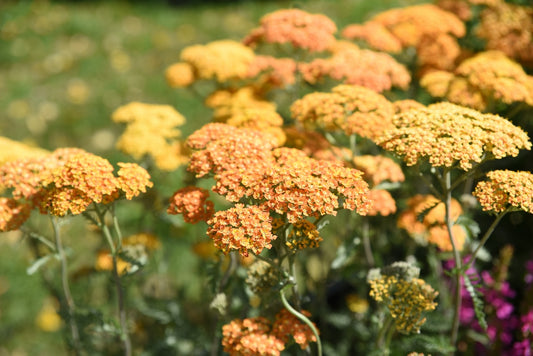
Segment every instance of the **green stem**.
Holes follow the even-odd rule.
[[[40,235],[22,226],[22,227],[19,228],[20,230],[21,231],[29,237],[34,239],[42,243],[48,247],[52,252],[56,252],[56,247],[53,242],[49,241],[46,237]]]
[[[115,245],[110,231],[105,222],[104,215],[97,205],[95,203],[95,211],[98,217],[100,227],[109,245],[112,254],[113,274],[115,284],[117,292],[117,297],[118,309],[120,324],[120,331],[121,339],[123,342],[125,356],[132,356],[132,351],[131,342],[127,328],[127,316],[124,304],[124,293],[120,277],[117,266],[117,249]],[[118,225],[114,226],[115,230],[119,229]],[[114,216],[114,222],[116,221]]]
[[[374,267],[375,265],[375,261],[373,255],[370,239],[369,234],[369,224],[368,222],[365,218],[363,221],[362,231],[364,250],[366,259],[369,266],[370,267]]]
[[[390,330],[393,326],[394,320],[390,314],[387,314],[386,319],[383,324],[377,336],[375,345],[377,350],[383,350],[383,354],[386,355],[389,353],[389,348],[391,336],[388,336],[391,334]],[[385,338],[385,343],[384,341]]]
[[[79,355],[81,351],[81,347],[79,331],[75,318],[75,306],[69,286],[68,275],[68,268],[66,256],[62,242],[58,218],[51,215],[51,219],[54,233],[55,247],[61,263],[61,276],[62,286],[68,313],[68,321],[70,328],[72,339],[74,355]]]
[[[288,302],[286,298],[284,293],[284,289],[280,289],[280,296],[283,304],[288,311],[311,328],[312,331],[315,336],[317,344],[317,355],[322,356],[322,348],[321,341],[319,336],[318,331],[312,322],[304,315],[292,307]]]

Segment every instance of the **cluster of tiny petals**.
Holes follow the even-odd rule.
[[[270,134],[276,138],[276,146],[282,146],[286,138],[282,129],[283,119],[276,111],[269,109],[257,108],[246,108],[230,117],[226,121],[227,124],[237,127],[252,129]]]
[[[176,191],[170,199],[170,205],[167,211],[170,214],[182,214],[185,222],[194,224],[203,221],[209,220],[214,215],[214,203],[208,200],[209,196],[209,191],[205,189],[197,187],[185,187]]]
[[[372,203],[372,206],[366,215],[371,216],[378,216],[376,215],[387,216],[396,213],[396,203],[394,199],[390,193],[386,190],[380,189],[371,189],[368,194],[369,199]]]
[[[401,168],[395,161],[390,158],[384,156],[368,155],[361,155],[353,158],[352,161],[356,169],[361,170],[364,174],[364,178],[372,183],[373,186],[378,186],[382,181],[399,182],[404,182],[405,177]]]
[[[316,226],[308,220],[302,219],[292,224],[292,228],[287,237],[286,246],[293,250],[309,248],[317,248],[322,240],[323,240],[320,236]]]
[[[21,203],[14,199],[4,197],[0,197],[0,231],[2,232],[16,230],[29,218],[32,208],[31,204]]]
[[[222,40],[209,43],[205,45],[194,45],[183,49],[180,56],[182,61],[189,64],[193,69],[195,78],[202,79],[214,79],[219,82],[223,82],[234,79],[241,79],[246,78],[249,66],[255,56],[253,51],[246,46],[238,42],[231,40]]]
[[[293,337],[294,341],[299,345],[302,350],[305,350],[308,346],[310,342],[315,342],[317,341],[316,337],[309,326],[303,323],[286,309],[282,309],[277,315],[272,327],[272,333],[275,335],[285,343],[289,342],[289,334]],[[311,314],[305,310],[302,310],[301,313],[310,318]]]
[[[285,348],[284,342],[269,333],[271,328],[270,321],[262,317],[256,317],[252,318],[247,318],[242,320],[236,319],[223,326],[222,331],[222,344],[224,351],[228,353],[232,356],[241,356],[245,355],[252,356],[257,356],[261,355],[268,356],[279,356],[281,351]]]
[[[272,43],[290,43],[296,48],[301,48],[312,52],[326,50],[335,40],[334,34],[337,30],[335,23],[323,14],[311,14],[299,9],[283,9],[271,13],[264,16],[260,22],[261,26],[251,31],[243,41],[243,43],[250,46],[254,46],[261,42]]]
[[[365,49],[352,48],[336,52],[331,57],[322,59],[323,58],[316,59],[308,63],[303,63],[299,64],[299,69],[304,79],[308,82],[313,84],[319,81],[325,77],[329,77],[347,84],[359,85],[370,89],[377,92],[382,92],[396,86],[406,90],[411,80],[410,74],[407,69],[388,54],[376,52]]]
[[[490,211],[498,213],[505,211],[508,209],[521,210],[525,211],[529,213],[533,213],[533,173],[524,171],[496,170],[487,173],[488,180],[479,182],[477,185],[473,194],[479,201],[484,211]]]
[[[429,73],[422,78],[421,85],[426,88],[431,95],[444,98],[457,104],[468,106],[481,110],[486,110],[489,102],[501,102],[509,105],[515,102],[523,102],[533,106],[533,77],[526,74],[521,66],[507,57],[500,51],[486,51],[465,60],[453,72],[437,71]],[[466,92],[470,95],[457,95],[457,91]],[[472,101],[472,97],[480,99]]]
[[[207,221],[209,227],[207,231],[208,236],[212,239],[217,248],[226,254],[231,250],[237,250],[241,255],[247,257],[250,250],[255,254],[259,254],[265,248],[271,249],[271,241],[278,237],[272,234],[271,218],[267,210],[255,205],[247,206],[246,207],[242,204],[236,204],[233,208],[223,211],[216,212],[211,219]]]
[[[392,119],[394,115],[393,105],[383,96],[367,88],[354,85],[340,85],[332,89],[332,93],[311,93],[294,102],[291,107],[291,114],[293,118],[310,126],[316,125],[328,131],[341,130],[349,135],[354,133],[372,139],[379,137],[385,130],[393,128]]]
[[[134,197],[138,196],[141,192],[145,194],[147,186],[149,188],[153,186],[153,184],[150,180],[151,177],[147,171],[136,163],[127,163],[119,162],[118,165],[120,168],[117,173],[118,177],[117,178],[119,189],[125,193],[126,199],[130,200]]]
[[[296,75],[297,63],[291,58],[278,58],[270,56],[261,55],[257,55],[249,66],[247,75],[252,78],[261,75],[259,81],[263,81],[271,85],[283,87],[285,86],[294,84],[296,80]]]
[[[394,116],[393,122],[396,128],[388,131],[376,142],[387,150],[392,151],[403,157],[407,165],[416,165],[420,160],[427,159],[432,166],[459,167],[464,170],[471,169],[473,162],[478,163],[488,156],[498,159],[508,156],[517,156],[520,149],[530,149],[531,145],[527,133],[507,120],[497,115],[489,114],[483,114],[475,110],[444,102],[431,105],[424,109],[408,111]]]
[[[244,110],[249,109],[256,109],[276,111],[276,104],[266,100],[259,94],[257,88],[250,86],[246,86],[235,90],[218,90],[211,94],[205,101],[205,105],[210,108],[214,109],[213,120],[219,122],[226,122],[228,118],[240,113]]]

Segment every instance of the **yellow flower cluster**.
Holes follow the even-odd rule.
[[[291,107],[291,114],[293,118],[311,127],[315,125],[327,131],[342,130],[348,135],[355,134],[374,140],[382,135],[384,131],[393,128],[392,119],[394,112],[393,106],[384,96],[364,87],[353,85],[340,85],[333,88],[331,93],[311,93],[294,102]]]
[[[170,86],[175,87],[183,87],[192,84],[195,80],[202,79],[212,79],[222,83],[229,80],[242,79],[246,78],[248,74],[249,66],[254,59],[255,54],[250,48],[238,42],[231,40],[220,40],[211,42],[205,45],[193,45],[183,49],[180,56],[181,62],[174,64],[167,69],[165,75]]]
[[[117,148],[138,160],[147,155],[153,158],[156,166],[162,170],[171,171],[186,163],[188,160],[185,150],[181,142],[177,140],[181,133],[176,127],[182,125],[185,121],[184,117],[172,107],[168,105],[158,105],[136,102],[132,102],[115,110],[112,116],[112,121],[127,124],[126,129],[117,142]]]
[[[275,111],[270,109],[250,108],[246,108],[241,111],[228,118],[226,122],[229,125],[242,128],[247,128],[266,133],[271,135],[276,138],[276,145],[281,146],[285,143],[286,136],[282,128],[283,124],[283,118]]]
[[[432,195],[423,195],[419,194],[411,198],[407,201],[408,208],[398,217],[398,227],[404,229],[414,238],[424,243],[426,242],[434,244],[442,251],[452,251],[452,246],[448,232],[445,223],[445,205]],[[462,250],[466,239],[466,232],[460,225],[452,225],[452,231],[456,248],[460,251]],[[452,199],[451,204],[451,218],[454,222],[463,212],[461,205],[457,200]],[[418,218],[424,213],[422,221]]]
[[[436,309],[437,303],[434,301],[438,294],[430,285],[426,284],[424,280],[417,278],[408,278],[400,274],[394,273],[389,274],[384,271],[381,273],[377,272],[375,276],[369,276],[370,294],[377,302],[386,306],[395,322],[395,327],[399,332],[407,334],[420,332],[420,327],[425,323],[426,318],[422,317],[422,313]]]
[[[287,237],[286,245],[289,249],[294,250],[309,248],[317,248],[319,244],[323,239],[320,237],[319,232],[314,224],[307,220],[302,219],[293,223],[290,231]]]
[[[376,92],[381,92],[389,90],[393,87],[398,87],[406,90],[411,80],[411,76],[405,66],[397,62],[394,58],[387,54],[364,49],[351,48],[335,52],[331,57],[323,59],[322,58],[316,59],[308,63],[299,63],[299,69],[304,79],[311,84],[315,84],[325,77],[329,77],[347,84],[359,85],[370,89]]]
[[[0,166],[5,163],[11,161],[24,158],[37,157],[42,157],[50,153],[43,149],[36,147],[17,141],[9,139],[10,138],[0,136]]]
[[[478,163],[488,159],[498,159],[508,156],[517,156],[520,149],[530,149],[531,145],[527,133],[507,120],[497,115],[489,114],[483,114],[475,110],[444,102],[431,105],[426,108],[418,110],[411,110],[394,116],[393,123],[397,128],[388,131],[376,142],[387,150],[394,152],[403,158],[407,165],[411,166],[426,158],[433,167],[457,167],[468,171],[474,163]]]
[[[150,251],[158,249],[161,245],[161,243],[157,236],[151,233],[138,233],[136,234],[130,235],[123,238],[122,243],[123,246],[130,246],[141,245]]]
[[[282,9],[266,15],[260,20],[260,27],[253,29],[243,41],[244,45],[255,46],[260,43],[276,43],[280,44],[289,43],[296,48],[301,48],[313,52],[326,50],[335,40],[334,34],[337,30],[335,23],[323,14],[311,14],[299,9]]]
[[[445,98],[451,102],[484,111],[491,109],[491,105],[498,103],[511,104],[515,102],[523,102],[533,106],[533,77],[526,74],[520,65],[505,56],[501,51],[487,51],[479,54],[462,62],[453,72],[435,71],[424,76],[421,80],[421,85],[432,95],[436,97]]]
[[[509,209],[525,211],[529,213],[533,213],[533,173],[524,171],[496,170],[487,173],[488,181],[482,181],[478,183],[473,194],[479,201],[484,211],[490,211],[498,213]]]

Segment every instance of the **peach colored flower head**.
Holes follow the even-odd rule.
[[[405,100],[400,100],[393,102],[392,103],[394,107],[394,110],[395,114],[403,113],[404,112],[415,109],[421,109],[425,107],[424,105],[412,99],[403,99]]]
[[[533,214],[533,173],[524,171],[496,170],[487,173],[488,180],[479,182],[477,185],[473,194],[479,201],[484,211],[490,211],[498,213],[508,210],[522,210]]]
[[[29,218],[32,208],[31,204],[21,203],[14,199],[4,197],[0,197],[0,231],[3,232],[15,230],[18,230],[23,223]]]
[[[143,168],[137,164],[133,163],[125,163],[119,162],[118,165],[120,168],[117,173],[118,177],[117,176],[118,185],[120,190],[125,193],[126,199],[131,200],[132,198],[137,196],[141,193],[145,193],[147,188],[153,187],[153,183],[150,180],[150,176],[148,172]]]
[[[195,76],[194,69],[191,64],[183,62],[178,62],[168,67],[165,71],[165,77],[169,86],[173,88],[184,87],[188,86],[196,80]]]
[[[352,24],[346,27],[342,32],[342,37],[349,39],[357,39],[365,41],[371,48],[386,52],[396,53],[400,52],[403,48],[402,44],[399,39],[394,36],[384,25],[373,21],[369,21],[362,24]]]
[[[388,54],[376,52],[365,49],[348,49],[335,53],[332,57],[315,59],[309,63],[300,63],[299,69],[306,81],[312,84],[317,83],[325,77],[329,77],[347,84],[359,85],[373,90],[377,92],[382,92],[395,87],[406,89],[409,85],[411,78],[407,69]]]
[[[295,73],[296,75],[297,63],[291,58],[278,58],[270,56],[257,55],[249,66],[248,75],[251,78],[258,77],[258,81],[264,85],[270,85],[276,87],[283,87],[294,84],[296,80]]]
[[[417,164],[421,160],[428,160],[431,165],[437,167],[457,167],[468,171],[474,163],[478,163],[488,159],[498,159],[508,156],[517,156],[520,149],[530,149],[531,145],[527,133],[507,120],[499,116],[491,114],[483,114],[475,110],[444,102],[431,105],[426,108],[418,110],[412,110],[395,116],[393,122],[396,128],[388,131],[377,141],[384,149],[394,152],[403,158],[408,166]]]
[[[185,187],[176,191],[170,199],[170,205],[167,211],[170,214],[182,214],[185,222],[195,224],[201,221],[207,221],[214,215],[214,206],[213,202],[208,200],[209,196],[209,191],[205,189],[196,187]]]
[[[417,48],[417,59],[421,68],[419,72],[431,71],[436,69],[441,70],[452,70],[455,66],[456,61],[461,53],[461,49],[455,37],[448,34],[440,34],[440,35],[433,37],[426,36],[422,37]]]
[[[449,252],[453,251],[453,246],[452,246],[447,227],[444,225],[437,225],[429,228],[426,236],[427,242],[432,244],[438,247],[442,251]],[[452,225],[452,232],[454,240],[455,247],[460,251],[462,251],[467,237],[465,230],[462,226],[458,225]]]
[[[265,110],[276,111],[276,106],[274,103],[267,101],[258,94],[255,88],[247,86],[234,90],[220,90],[216,91],[207,98],[205,102],[207,107],[214,109],[213,119],[218,122],[226,122],[228,118],[240,113],[244,110],[252,108]]]
[[[384,181],[399,182],[404,182],[405,177],[401,168],[395,161],[385,156],[365,155],[353,157],[352,161],[356,169],[363,171],[365,180],[370,181],[374,187]]]
[[[259,254],[265,248],[270,249],[272,246],[270,242],[278,237],[272,234],[271,218],[268,211],[257,206],[253,205],[245,207],[243,204],[236,204],[235,207],[222,211],[216,212],[212,218],[207,221],[209,227],[207,231],[208,236],[212,239],[217,248],[226,254],[231,250],[236,250],[243,256],[248,256],[250,250],[254,254]]]
[[[262,42],[271,43],[289,43],[296,48],[301,48],[313,52],[326,50],[335,40],[334,34],[337,30],[335,23],[323,14],[311,14],[299,9],[282,9],[266,15],[261,19],[259,27],[251,31],[243,41],[243,43],[250,46],[254,46]]]
[[[374,139],[380,136],[385,130],[393,128],[392,120],[394,109],[391,103],[383,96],[369,89],[360,86],[350,85],[340,85],[332,89],[332,93],[311,93],[294,102],[291,108],[291,116],[309,126],[316,125],[327,131],[342,130],[348,135],[355,133],[366,138]]]
[[[520,65],[506,57],[501,51],[487,51],[465,60],[455,69],[454,73],[442,72],[432,72],[422,78],[421,85],[426,88],[432,96],[445,98],[458,104],[472,107],[481,110],[490,110],[487,103],[500,102],[509,105],[516,102],[523,102],[533,106],[533,77],[526,74]],[[477,98],[474,102],[471,98]]]
[[[372,203],[370,210],[367,214],[369,216],[375,216],[379,215],[383,216],[387,216],[395,213],[397,209],[395,200],[387,190],[379,189],[373,189],[369,191],[368,197]]]
[[[219,40],[203,45],[192,45],[182,50],[180,57],[183,62],[187,63],[192,67],[195,78],[202,79],[213,79],[219,82],[225,82],[229,80],[242,79],[246,77],[248,72],[248,68],[254,57],[254,52],[246,46],[238,42],[231,40]]]
[[[272,334],[274,335],[285,343],[289,343],[289,337],[290,335],[303,351],[307,348],[310,342],[317,342],[316,337],[309,326],[305,324],[286,309],[283,309],[276,315],[275,320],[272,326]],[[301,313],[310,318],[311,314],[307,311],[302,309]]]
[[[224,351],[228,353],[232,356],[249,355],[262,355],[277,356],[281,355],[281,351],[285,349],[285,343],[274,335],[270,334],[271,324],[268,319],[261,317],[256,317],[252,318],[247,318],[242,320],[236,319],[227,324],[222,327],[222,344]]]

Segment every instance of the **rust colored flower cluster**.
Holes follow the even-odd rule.
[[[454,103],[471,107],[478,110],[490,110],[495,103],[511,104],[515,102],[524,102],[533,107],[533,77],[527,75],[519,64],[506,57],[501,51],[488,51],[479,54],[462,62],[453,72],[435,71],[424,76],[420,83],[432,96],[444,98]]]
[[[334,34],[337,30],[335,23],[323,14],[311,14],[299,9],[283,9],[271,13],[264,16],[260,21],[260,27],[253,29],[243,41],[243,43],[249,46],[255,46],[260,43],[275,43],[280,44],[289,43],[296,48],[301,48],[313,52],[326,50],[335,40]]]
[[[486,41],[486,48],[489,49],[502,51],[508,56],[516,60],[529,68],[533,67],[533,11],[530,6],[522,6],[508,3],[504,1],[496,0],[481,12],[480,20],[480,24],[477,31],[477,35]]]
[[[29,218],[32,208],[31,204],[23,203],[11,198],[0,197],[0,231],[5,232],[19,229],[22,224]]]
[[[271,249],[271,241],[278,237],[272,234],[272,230],[271,219],[268,211],[260,207],[253,205],[245,207],[243,204],[236,204],[235,207],[222,211],[216,212],[212,218],[207,221],[209,227],[207,231],[208,236],[212,239],[217,248],[226,254],[231,250],[236,250],[243,256],[248,256],[249,250],[258,255],[265,248]]]
[[[248,68],[254,59],[255,54],[250,48],[238,42],[230,40],[221,40],[211,42],[205,45],[195,45],[184,48],[180,55],[181,62],[174,64],[167,69],[165,74],[167,81],[171,87],[182,87],[187,86],[199,79],[212,79],[222,83],[231,80],[242,79],[247,78]]]
[[[411,78],[407,69],[388,54],[376,52],[365,49],[352,48],[339,51],[335,53],[330,57],[324,59],[320,58],[314,60],[309,63],[299,63],[299,69],[304,79],[309,83],[314,84],[325,77],[329,77],[347,84],[359,85],[373,90],[377,92],[382,92],[395,87],[406,89],[409,85]]]
[[[347,135],[356,134],[374,140],[382,135],[384,131],[393,128],[392,119],[394,115],[393,105],[383,96],[369,89],[354,85],[340,85],[332,89],[332,93],[311,93],[294,102],[291,108],[291,114],[293,118],[311,127],[315,125],[327,131],[343,130]]]
[[[292,227],[287,237],[286,246],[290,249],[295,250],[309,248],[316,248],[320,245],[318,244],[323,240],[320,236],[316,226],[311,222],[307,220],[303,219],[292,224]]]
[[[398,219],[398,227],[406,230],[414,239],[424,243],[430,243],[436,245],[441,251],[452,251],[452,246],[448,232],[445,223],[445,205],[432,195],[422,195],[418,194],[407,201],[408,209],[402,212]],[[466,239],[466,232],[460,225],[452,225],[452,231],[456,248],[460,251],[462,250]],[[451,217],[452,221],[456,221],[463,211],[460,203],[456,200],[452,198],[451,209]],[[419,216],[424,218],[420,221]]]
[[[417,275],[412,277],[402,273],[397,273],[401,266],[396,266],[392,265],[387,271],[384,267],[383,271],[373,270],[369,273],[368,281],[371,289],[369,294],[379,303],[384,305],[389,311],[395,322],[395,327],[399,332],[407,334],[420,332],[420,327],[424,324],[426,320],[423,316],[424,312],[430,311],[436,309],[437,303],[434,301],[438,294],[434,289]]]
[[[393,122],[396,128],[388,131],[377,141],[384,149],[394,152],[403,158],[409,166],[417,164],[420,160],[428,160],[433,167],[458,167],[464,170],[470,170],[474,162],[478,163],[488,159],[498,159],[508,156],[517,156],[520,149],[530,149],[531,145],[527,133],[507,120],[499,116],[491,114],[483,114],[475,110],[448,103],[438,103],[419,110],[411,110],[395,116]]]
[[[466,31],[463,22],[452,13],[443,10],[432,4],[423,4],[385,11],[377,15],[367,22],[361,25],[350,25],[343,30],[344,38],[364,40],[375,49],[386,51],[397,52],[408,47],[416,47],[419,65],[425,70],[429,68],[440,69],[450,69],[461,52],[456,38],[464,36]]]
[[[244,355],[260,355],[279,356],[289,341],[291,335],[294,340],[303,349],[307,348],[309,342],[317,342],[316,338],[309,327],[304,324],[287,310],[283,309],[277,314],[273,323],[269,320],[263,317],[247,318],[242,320],[237,319],[223,326],[222,331],[223,336],[222,343],[225,352],[233,356]],[[302,311],[307,316],[311,315],[308,312]]]
[[[489,211],[499,213],[508,210],[522,210],[533,214],[533,173],[524,171],[496,170],[487,173],[488,180],[479,182],[477,185],[473,194],[479,201],[484,211]]]
[[[176,127],[182,125],[185,121],[184,117],[172,107],[168,105],[156,105],[137,102],[133,102],[116,109],[112,116],[112,121],[127,124],[126,129],[117,142],[117,148],[138,160],[147,155],[153,158],[156,165],[160,169],[169,171],[173,170],[186,163],[188,159],[182,144],[178,139],[181,133]]]
[[[205,189],[196,187],[185,187],[176,191],[170,199],[170,205],[167,211],[170,214],[182,214],[185,222],[195,224],[201,221],[207,221],[214,215],[214,203],[208,200],[209,196],[209,191]]]
[[[249,67],[248,72],[248,76],[252,78],[257,77],[257,82],[259,82],[261,86],[266,86],[283,87],[294,84],[296,80],[297,63],[291,58],[279,58],[263,55],[256,55]]]
[[[63,216],[68,213],[79,214],[86,210],[91,203],[108,203],[117,199],[122,192],[127,199],[131,199],[153,185],[147,172],[136,164],[120,163],[121,168],[118,172],[118,178],[113,173],[114,167],[105,159],[76,148],[68,148],[66,149],[59,149],[42,158],[30,158],[9,162],[0,167],[0,186],[7,188],[12,188],[12,195],[14,200],[30,203],[32,207],[38,207],[43,214],[49,213],[53,215]]]

